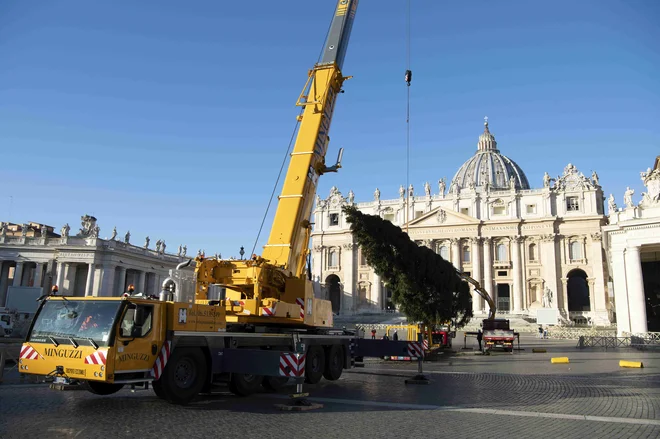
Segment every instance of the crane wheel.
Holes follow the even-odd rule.
[[[343,349],[341,345],[333,345],[329,346],[326,352],[326,358],[325,369],[323,375],[326,379],[331,381],[339,379],[343,371],[344,359]]]
[[[124,387],[124,384],[116,384],[100,382],[91,381],[87,381],[85,384],[86,389],[90,392],[97,395],[108,395],[116,393]]]
[[[322,346],[318,345],[311,345],[308,350],[305,361],[305,382],[311,384],[315,384],[319,382],[324,374],[325,364],[325,352]]]
[[[289,378],[287,377],[265,376],[262,385],[266,390],[273,391],[277,391],[285,387],[288,382]]]
[[[264,381],[264,377],[260,375],[232,373],[230,378],[229,389],[232,393],[238,396],[248,396],[257,392]]]
[[[204,353],[198,348],[181,347],[174,350],[167,364],[159,381],[161,382],[161,390],[166,400],[171,403],[182,405],[189,403],[200,393],[208,378],[208,366]],[[158,396],[158,391],[155,390]]]
[[[160,380],[152,381],[151,385],[153,390],[157,397],[161,399],[166,399],[163,389],[162,381],[159,379]]]

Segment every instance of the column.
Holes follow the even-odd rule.
[[[539,255],[543,270],[543,275],[545,282],[545,287],[549,288],[552,292],[552,308],[561,309],[566,306],[564,301],[559,298],[563,298],[558,287],[557,276],[557,268],[555,237],[554,233],[549,235],[543,235],[541,238],[541,247],[539,250]]]
[[[17,261],[14,273],[14,276],[12,286],[16,287],[20,287],[21,286],[21,282],[23,271],[24,262],[22,261]]]
[[[640,333],[647,332],[647,326],[646,307],[640,255],[640,246],[630,246],[626,248],[625,257],[625,262],[627,277],[627,290],[631,332],[636,333]]]
[[[60,291],[63,287],[65,264],[61,262],[57,262],[57,273],[55,286],[56,284],[57,286]]]
[[[460,245],[459,247],[460,240],[457,238],[451,238],[451,256],[452,262],[456,269],[460,270],[461,268]]]
[[[102,279],[99,294],[99,296],[103,296],[108,297],[114,296],[115,291],[114,287],[115,283],[115,265],[107,264],[102,266]]]
[[[600,313],[607,314],[607,305],[605,285],[603,260],[602,233],[598,232],[591,234],[591,259],[589,265],[593,266],[593,271],[595,279],[595,283],[594,288],[591,293],[595,300],[594,301],[595,307],[591,309]]]
[[[623,247],[613,246],[611,258],[612,258],[612,274],[616,316],[617,335],[622,337],[624,332],[631,332],[628,305],[628,297],[626,277],[626,265]]]
[[[59,287],[61,293],[65,289],[67,295],[76,295],[76,287],[75,283],[76,279],[76,275],[78,268],[78,264],[72,263],[67,263],[65,267],[65,274],[64,278],[65,288],[61,286]]]
[[[126,267],[120,266],[119,277],[118,284],[116,289],[113,293],[113,295],[118,295],[116,296],[123,294],[126,290]]]
[[[144,271],[140,271],[138,275],[138,280],[137,291],[142,293],[147,294],[145,280],[146,282],[146,272]]]
[[[95,267],[94,263],[89,263],[88,266],[88,270],[86,282],[85,292],[85,296],[92,296],[93,294],[94,279]]]
[[[0,261],[0,307],[6,306],[6,297],[7,291],[9,284],[9,277],[10,261]]]
[[[378,310],[382,310],[382,290],[381,277],[374,272],[373,272],[373,286],[371,290],[371,295],[370,299],[372,303],[375,303],[374,307]]]
[[[357,246],[352,243],[347,243],[342,246],[342,251],[345,255],[342,259],[342,266],[344,285],[340,306],[341,311],[344,312],[351,311],[353,306],[353,299],[355,291],[354,263],[355,259],[354,250]]]
[[[37,261],[34,273],[34,277],[33,286],[36,287],[41,287],[42,280],[43,264],[44,263],[38,262]]]
[[[522,279],[522,270],[520,254],[520,248],[521,236],[515,236],[510,239],[512,249],[513,281],[513,312],[522,312],[522,303],[523,299],[521,279]]]
[[[475,238],[471,238],[470,241],[472,245],[472,250],[471,261],[473,269],[472,275],[471,277],[481,284],[483,285],[481,281],[481,261],[480,240],[479,236]],[[483,303],[483,299],[477,293],[473,293],[473,313],[475,314],[481,311],[484,307]]]
[[[484,263],[484,277],[482,286],[487,292],[491,298],[495,301],[493,290],[493,278],[492,247],[492,239],[489,237],[483,237]]]

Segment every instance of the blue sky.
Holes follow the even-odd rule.
[[[192,254],[199,248],[236,257],[240,246],[252,248],[298,113],[294,104],[319,53],[335,6],[335,0],[243,1],[160,1],[3,0],[0,6],[0,219],[16,222],[37,221],[60,228],[67,221],[77,231],[81,214],[96,215],[104,238],[116,225],[121,236],[129,229],[135,244],[164,239],[171,251],[184,242]],[[639,176],[660,152],[660,2],[599,0],[540,2],[518,1],[424,2],[412,0],[411,181],[420,194],[425,182],[451,177],[473,153],[486,115],[501,151],[521,166],[533,187],[540,187],[545,170],[556,177],[570,161],[586,175],[596,170],[606,193],[613,192],[620,206],[626,185],[633,187],[638,202],[644,189]],[[344,65],[344,74],[355,77],[346,83],[335,110],[328,161],[333,162],[338,147],[345,147],[343,170],[320,178],[319,192],[324,198],[334,184],[345,194],[352,188],[358,201],[369,201],[377,185],[384,198],[395,197],[406,176],[405,159],[405,0],[361,0]],[[257,246],[265,244],[274,207]]]

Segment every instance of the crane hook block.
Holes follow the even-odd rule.
[[[406,70],[405,75],[405,81],[409,87],[412,79],[412,71],[410,70]]]

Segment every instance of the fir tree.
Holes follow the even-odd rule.
[[[472,302],[469,284],[459,277],[454,266],[432,250],[414,243],[401,228],[378,216],[361,213],[355,206],[344,206],[344,211],[352,233],[367,262],[386,283],[392,294],[392,300],[411,321],[432,324],[455,320],[457,329],[468,323],[472,316]]]

